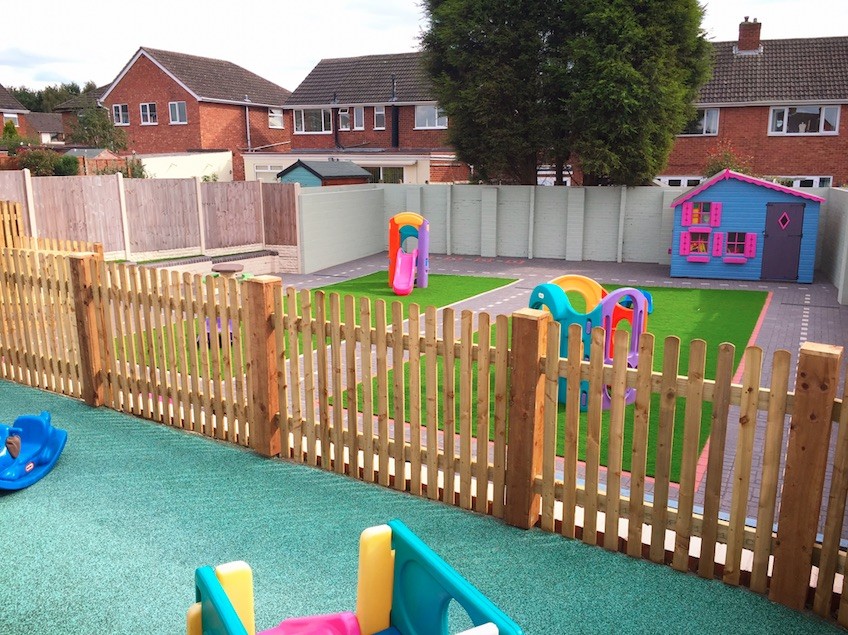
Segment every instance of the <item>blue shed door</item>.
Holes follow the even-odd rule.
[[[761,278],[765,280],[797,280],[805,204],[801,203],[768,203],[763,246]]]

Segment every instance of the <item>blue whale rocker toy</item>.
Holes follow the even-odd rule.
[[[18,490],[28,487],[42,478],[54,467],[65,445],[67,438],[67,431],[52,427],[50,413],[45,411],[37,415],[20,415],[11,426],[0,423],[0,490]]]

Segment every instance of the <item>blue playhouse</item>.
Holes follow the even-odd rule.
[[[675,211],[670,273],[671,277],[812,282],[815,262],[820,205],[825,199],[815,195],[728,170],[724,170],[672,202]]]

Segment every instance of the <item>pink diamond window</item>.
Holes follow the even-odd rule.
[[[782,230],[786,230],[791,220],[788,214],[785,212],[778,218],[778,224]]]

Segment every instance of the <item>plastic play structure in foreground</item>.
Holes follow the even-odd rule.
[[[448,635],[448,608],[453,600],[465,610],[474,627],[460,635],[522,635],[522,629],[445,562],[398,519],[363,531],[360,538],[356,611],[284,620],[277,627],[261,632],[267,635]],[[197,601],[187,612],[187,635],[255,635],[252,577],[251,569],[245,562],[233,562],[213,568],[208,566],[197,568],[195,576]],[[293,593],[297,589],[289,588],[280,592]]]
[[[0,490],[19,490],[29,486],[41,479],[54,467],[65,445],[67,438],[67,432],[53,427],[50,422],[51,418],[49,413],[45,411],[37,415],[22,415],[17,417],[13,425],[0,424]]]
[[[592,329],[598,326],[605,328],[604,364],[612,364],[613,344],[615,332],[622,320],[630,324],[631,335],[628,357],[628,366],[635,369],[638,365],[638,353],[640,336],[647,329],[648,315],[653,309],[651,295],[646,291],[627,287],[608,292],[594,279],[578,275],[563,275],[549,282],[536,286],[532,291],[529,306],[534,309],[547,308],[561,326],[560,355],[565,358],[568,352],[568,327],[572,324],[579,324],[582,328],[584,359],[589,360]],[[586,314],[576,311],[568,297],[567,292],[577,292],[585,300]],[[588,381],[581,382],[580,401],[581,410],[585,411],[588,406]],[[559,382],[558,401],[563,404],[566,400],[566,380],[561,378]],[[608,410],[611,400],[609,391],[603,390],[602,407]],[[628,404],[635,400],[635,389],[627,388],[625,395]]]
[[[389,283],[396,295],[408,295],[415,286],[426,289],[428,282],[429,260],[429,222],[422,216],[413,212],[402,212],[393,216],[389,222]],[[407,252],[406,246],[412,239],[417,239],[417,244]]]

